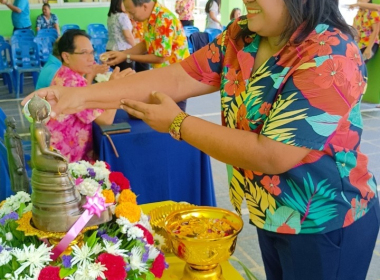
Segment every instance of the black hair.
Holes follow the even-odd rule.
[[[237,11],[240,11],[240,8],[233,8],[230,14],[230,20],[233,20],[235,15],[236,10]]]
[[[345,21],[339,10],[338,3],[339,0],[284,0],[287,9],[289,14],[288,20],[280,37],[280,41],[289,40],[293,33],[300,27],[300,31],[291,43],[298,44],[302,42],[315,28],[318,24],[325,23],[338,29],[343,33],[354,37],[354,31]],[[237,36],[242,38],[253,33],[247,27]]]
[[[134,6],[138,6],[138,7],[143,5],[145,3],[149,3],[153,0],[132,0],[132,1],[134,5]]]
[[[58,51],[61,58],[63,61],[62,54],[64,52],[73,53],[75,49],[74,41],[75,37],[79,36],[83,36],[89,39],[91,39],[91,38],[84,30],[74,29],[69,29],[61,36],[58,42]]]
[[[51,9],[50,5],[48,3],[44,3],[42,6],[42,8],[47,7],[50,9]]]
[[[208,2],[206,4],[205,8],[205,12],[208,13],[210,12],[210,9],[214,1],[215,2],[218,4],[218,9],[220,12],[221,0],[208,0]]]
[[[121,4],[123,0],[111,0],[110,5],[110,7],[108,13],[108,17],[112,16],[110,15],[113,14],[121,13],[123,12],[121,6]]]

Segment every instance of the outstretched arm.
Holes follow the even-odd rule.
[[[23,105],[36,94],[41,97],[45,98],[52,106],[52,118],[56,114],[63,113],[67,114],[79,112],[88,108],[115,109],[120,107],[120,100],[126,98],[145,102],[149,102],[149,96],[152,91],[158,91],[163,92],[171,97],[177,102],[185,99],[210,93],[217,91],[217,87],[204,84],[194,79],[186,73],[180,64],[174,64],[169,66],[152,70],[141,72],[134,75],[130,75],[118,80],[95,84],[85,87],[72,88],[64,87],[52,87],[41,89],[30,94],[20,103]]]
[[[15,6],[12,4],[7,0],[1,0],[1,3],[8,7],[8,8],[14,12],[19,13],[23,12],[21,10],[21,9],[16,6]]]
[[[358,7],[359,8],[372,10],[376,10],[380,11],[380,6],[379,4],[369,3],[363,3],[359,2],[361,3],[357,3],[353,4],[347,6],[351,9]]]

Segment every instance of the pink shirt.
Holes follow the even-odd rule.
[[[97,109],[87,109],[75,114],[69,115],[60,114],[56,119],[51,118],[46,125],[50,131],[51,135],[51,145],[62,153],[67,158],[69,162],[73,162],[81,160],[93,160],[92,137],[92,122],[103,113],[103,110]],[[88,85],[86,79],[76,72],[65,66],[62,66],[58,71],[52,81],[51,86],[56,85],[68,87],[84,87]]]

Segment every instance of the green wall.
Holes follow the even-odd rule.
[[[60,26],[66,24],[70,24],[74,23],[80,25],[81,28],[86,30],[88,23],[100,23],[107,24],[107,19],[108,7],[94,7],[72,8],[55,8],[52,4],[52,12],[58,16]],[[11,10],[0,10],[0,17],[1,21],[0,28],[0,35],[6,37],[10,37],[13,30],[13,26],[11,20]],[[37,16],[41,14],[41,9],[31,9],[30,14],[31,19],[34,32],[35,28],[36,20]]]

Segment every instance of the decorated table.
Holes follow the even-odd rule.
[[[109,135],[120,157],[117,157],[107,136],[103,135],[98,125],[94,124],[93,128],[94,148],[99,155],[99,159],[107,162],[112,166],[114,171],[120,171],[130,180],[132,189],[138,196],[138,203],[141,204],[168,200],[179,201],[185,201],[197,205],[202,205],[215,206],[216,202],[213,184],[212,173],[209,156],[199,150],[184,142],[180,142],[171,138],[169,134],[159,133],[153,130],[141,120],[130,119],[124,111],[119,109],[115,119],[115,123],[126,121],[131,125],[131,132]]]
[[[180,279],[183,273],[185,262],[180,259],[173,254],[170,253],[165,255],[166,260],[169,265],[169,269],[165,270],[161,279],[166,280],[171,280]],[[227,280],[231,279],[236,280],[244,279],[227,260],[221,264],[223,273],[223,277]],[[167,201],[152,203],[141,205],[143,212],[149,214],[153,209],[173,202]]]

